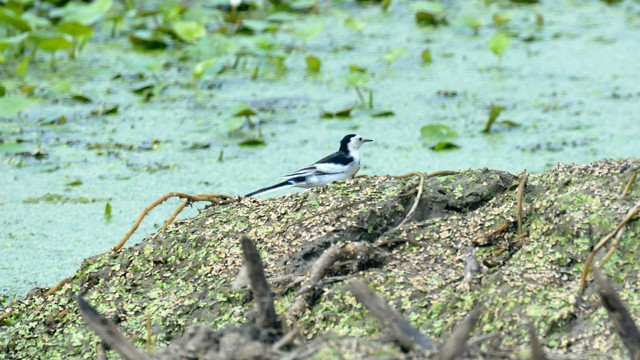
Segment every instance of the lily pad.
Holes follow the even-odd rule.
[[[434,145],[429,148],[435,151],[450,150],[451,150],[460,148],[461,147],[453,143],[445,141],[441,141]]]
[[[17,44],[22,42],[28,38],[29,34],[25,32],[25,33],[10,37],[0,38],[0,51],[2,51],[6,50],[9,46],[13,44]]]
[[[17,115],[17,113],[27,108],[33,101],[24,96],[6,96],[1,98],[0,99],[0,117],[9,117]]]
[[[432,57],[430,49],[426,49],[422,51],[421,56],[423,63],[427,64],[431,64],[432,62]]]
[[[206,31],[205,27],[201,24],[195,21],[174,21],[173,24],[173,30],[180,39],[186,42],[194,42],[199,39],[204,37],[206,35]]]
[[[239,146],[246,147],[254,147],[263,146],[267,144],[264,141],[264,140],[256,138],[252,138],[243,141],[238,144]]]
[[[345,21],[345,26],[349,29],[355,31],[361,32],[362,31],[366,28],[366,22],[362,20],[351,17],[348,17]]]
[[[59,32],[70,35],[74,37],[81,37],[79,36],[87,37],[91,37],[94,31],[92,27],[86,26],[79,23],[73,22],[69,22],[67,23],[63,23],[56,26],[56,28]]]
[[[427,141],[438,140],[446,138],[454,138],[458,137],[458,132],[451,127],[443,124],[432,124],[423,126],[420,130],[423,141]]]
[[[333,112],[327,111],[323,111],[321,118],[346,118],[351,117],[351,113],[352,111],[355,107],[351,106],[353,107],[350,107]]]
[[[308,25],[307,25],[296,30],[293,35],[296,38],[306,41],[312,40],[324,32],[324,23],[313,23]]]
[[[307,69],[309,72],[313,72],[315,73],[319,72],[322,64],[322,61],[317,57],[312,55],[308,55],[305,59],[307,65]]]
[[[50,52],[55,52],[55,51],[68,49],[72,47],[72,43],[62,37],[55,37],[49,38],[44,39],[37,44],[38,49]]]
[[[257,115],[257,112],[245,104],[239,104],[234,106],[227,110],[227,113],[231,116],[250,116]]]
[[[342,76],[343,81],[348,85],[346,86],[355,87],[361,87],[367,84],[371,80],[368,74],[358,71],[351,71],[346,74]]]
[[[86,103],[91,103],[92,101],[92,99],[82,94],[75,94],[71,96],[71,99],[79,102]]]
[[[492,126],[497,118],[500,114],[505,108],[506,107],[500,106],[492,106],[490,110],[489,118],[488,119],[485,125],[485,126],[481,132],[485,133],[489,133]]]
[[[509,44],[509,36],[505,33],[500,31],[493,35],[489,42],[489,48],[494,54],[498,56],[502,56],[506,50]]]
[[[84,25],[90,25],[103,18],[112,7],[113,5],[113,0],[99,0],[86,4],[85,3],[72,1],[67,3],[63,8],[55,8],[49,12],[49,15],[54,18],[62,18],[64,22],[75,22]]]
[[[399,47],[401,48],[396,48],[391,50],[387,52],[382,56],[383,60],[389,64],[390,64],[396,61],[404,55],[405,55],[407,51],[407,47]]]
[[[31,30],[31,27],[27,20],[23,18],[7,8],[3,6],[0,10],[0,21],[11,25],[22,32],[26,32]]]
[[[129,40],[135,45],[143,47],[147,49],[162,49],[168,47],[172,42],[171,37],[166,34],[157,31],[147,30],[138,30],[129,34]]]

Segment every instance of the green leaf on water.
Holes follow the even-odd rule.
[[[233,132],[238,130],[241,129],[245,122],[245,119],[238,117],[234,117],[227,119],[224,124],[224,127],[227,132]]]
[[[129,34],[129,39],[134,45],[138,45],[147,49],[160,49],[165,48],[172,43],[171,37],[167,34],[158,31],[146,30],[138,30]]]
[[[445,141],[440,141],[435,145],[429,148],[435,151],[450,150],[457,149],[461,147],[453,143]]]
[[[31,58],[27,56],[28,57],[25,57],[17,64],[16,69],[16,74],[19,76],[24,76],[26,73],[28,69]]]
[[[319,72],[321,68],[322,62],[318,57],[312,55],[308,55],[305,59],[307,66],[307,70],[310,72],[315,72],[313,73]]]
[[[432,62],[432,56],[430,50],[431,49],[426,49],[422,51],[421,56],[423,63],[427,64],[431,64]]]
[[[476,17],[470,16],[464,16],[459,18],[458,18],[457,22],[461,27],[465,27],[470,28],[475,32],[473,33],[477,33],[480,28],[482,27],[482,23],[481,20]]]
[[[6,96],[1,98],[0,99],[0,117],[9,117],[17,115],[17,113],[27,108],[33,101],[24,96]]]
[[[4,87],[4,86],[0,84],[0,97],[4,97],[6,93],[6,87]]]
[[[446,125],[442,124],[432,124],[430,125],[423,126],[420,130],[423,141],[427,141],[438,140],[445,138],[454,138],[458,137],[458,132],[454,129]]]
[[[173,30],[179,38],[186,42],[194,42],[199,39],[206,35],[206,31],[205,27],[201,24],[195,21],[184,21],[181,20],[173,22]]]
[[[110,203],[111,202],[107,202],[105,206],[104,215],[106,221],[109,222],[111,221],[112,215],[112,207]]]
[[[59,32],[70,35],[74,37],[78,37],[82,36],[88,38],[92,36],[94,31],[92,27],[86,26],[79,23],[73,22],[69,22],[67,23],[63,23],[56,26],[56,28]]]
[[[488,119],[483,130],[481,132],[485,133],[489,133],[492,126],[497,118],[500,114],[505,108],[506,107],[500,106],[492,106],[490,110],[489,118]]]
[[[243,141],[238,144],[239,146],[246,147],[252,147],[263,146],[267,144],[264,141],[264,140],[256,138],[252,138]]]
[[[383,11],[386,12],[392,1],[393,0],[382,0],[381,2],[381,6]]]
[[[91,103],[92,101],[90,98],[82,94],[75,94],[71,96],[71,99],[79,102],[86,103]]]
[[[192,73],[193,77],[197,78],[201,78],[204,73],[214,64],[217,62],[218,58],[214,57],[215,58],[211,58],[201,61],[195,65],[192,71]]]
[[[367,84],[370,79],[369,75],[363,72],[357,71],[351,71],[346,74],[342,76],[343,81],[348,85],[346,86],[355,87],[361,87]]]
[[[30,148],[31,147],[21,142],[7,142],[5,143],[0,143],[0,153],[4,153],[15,154],[19,153],[28,152]]]
[[[250,116],[257,115],[257,112],[245,104],[237,104],[228,109],[227,112],[230,116]]]
[[[324,32],[324,23],[314,23],[300,28],[294,32],[293,37],[306,41],[310,40],[315,38]]]
[[[509,44],[510,40],[508,35],[502,31],[498,31],[497,33],[493,35],[489,42],[489,47],[492,52],[497,56],[502,56],[506,50]]]
[[[391,50],[387,52],[382,56],[383,60],[389,64],[390,64],[396,61],[401,57],[406,54],[408,48],[404,47],[399,47],[401,48],[396,48]]]
[[[65,184],[65,186],[79,186],[83,184],[83,182],[81,180],[77,179],[75,180]]]
[[[72,43],[62,37],[55,37],[51,38],[46,38],[37,43],[37,48],[44,51],[53,52],[60,50],[71,49]]]
[[[88,4],[73,1],[69,2],[62,8],[55,8],[49,12],[49,16],[55,18],[62,18],[64,22],[75,22],[84,25],[90,25],[96,22],[100,19],[104,17],[113,5],[113,0],[98,0]]]
[[[0,21],[11,25],[20,31],[25,32],[32,30],[30,25],[29,25],[28,21],[23,18],[7,8],[3,7],[0,8]]]
[[[10,37],[0,38],[0,51],[4,51],[5,50],[11,45],[20,43],[27,39],[29,35],[30,34],[26,32],[24,33]]]
[[[355,31],[361,32],[362,31],[366,28],[366,22],[362,20],[351,17],[348,17],[345,21],[345,26],[349,29]]]
[[[347,118],[351,117],[351,113],[354,108],[353,106],[344,109],[338,110],[334,112],[328,111],[323,111],[321,118]]]

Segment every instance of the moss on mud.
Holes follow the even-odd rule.
[[[238,236],[245,233],[257,242],[274,288],[288,284],[296,275],[304,275],[321,253],[335,242],[395,240],[382,263],[337,266],[331,269],[332,281],[326,283],[309,308],[297,319],[304,341],[324,340],[316,357],[333,358],[336,352],[347,358],[380,354],[400,354],[401,350],[385,342],[379,324],[345,291],[340,276],[360,276],[429,337],[444,338],[475,304],[482,304],[483,315],[473,335],[499,334],[483,342],[477,357],[528,357],[527,322],[534,321],[547,352],[575,356],[622,356],[626,353],[619,338],[611,333],[607,318],[591,285],[582,297],[578,296],[578,285],[584,262],[596,241],[613,229],[640,198],[640,185],[636,184],[624,199],[618,195],[640,163],[639,159],[599,162],[583,166],[562,164],[544,173],[530,176],[525,195],[523,230],[528,236],[519,240],[515,224],[489,239],[484,234],[508,221],[516,221],[517,176],[501,171],[471,170],[447,176],[427,178],[418,209],[408,222],[397,228],[415,199],[416,178],[364,177],[310,191],[267,200],[241,199],[229,205],[209,207],[192,219],[183,220],[116,254],[105,254],[86,260],[71,281],[47,299],[38,294],[15,302],[4,309],[13,314],[0,323],[0,357],[8,359],[95,358],[96,337],[79,317],[73,296],[80,294],[112,320],[142,348],[166,346],[192,323],[205,323],[216,329],[242,323],[253,306],[247,289],[233,290],[230,285],[242,264]],[[629,223],[617,251],[603,269],[616,283],[632,314],[640,314],[639,221]],[[470,282],[464,282],[465,248],[475,246],[479,263],[485,263]],[[276,310],[282,315],[290,308],[299,285],[276,293]],[[151,317],[153,344],[147,344],[146,313]],[[358,347],[350,345],[358,338]]]

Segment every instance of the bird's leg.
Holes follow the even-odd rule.
[[[354,172],[349,176],[349,180],[350,179],[356,178],[355,177],[358,172],[360,168],[360,166],[358,166]]]

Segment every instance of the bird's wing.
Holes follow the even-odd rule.
[[[296,177],[305,176],[327,174],[334,174],[344,172],[346,165],[354,159],[341,153],[337,152],[326,157],[311,165],[284,176],[282,177],[287,179]]]

